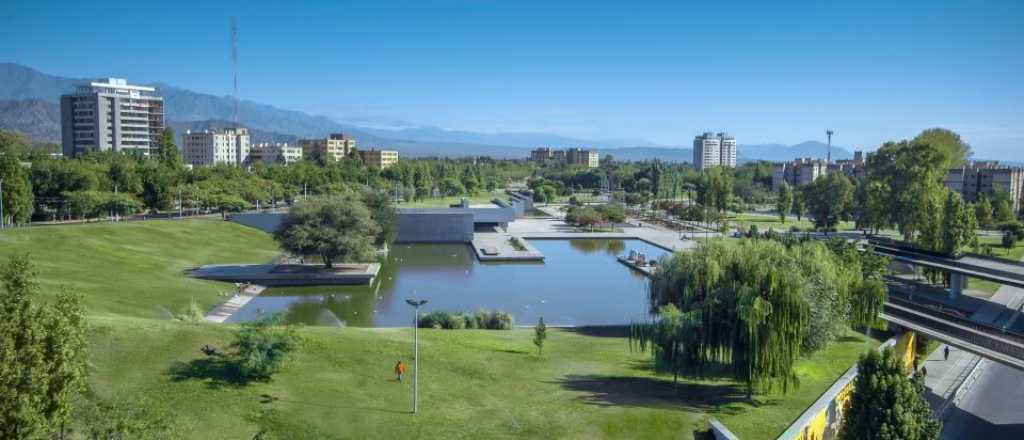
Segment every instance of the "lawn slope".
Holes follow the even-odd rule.
[[[62,284],[72,287],[84,295],[88,313],[92,315],[115,315],[167,319],[182,312],[194,298],[203,310],[226,300],[234,289],[233,285],[185,278],[182,274],[187,267],[213,263],[266,263],[280,252],[269,234],[230,222],[211,219],[170,220],[33,227],[0,232],[0,260],[4,265],[11,254],[28,253],[36,265],[44,292],[53,293]]]

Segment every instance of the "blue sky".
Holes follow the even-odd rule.
[[[231,93],[229,19],[237,15],[240,39],[240,94],[246,99],[346,120],[369,119],[478,131],[538,131],[590,138],[643,138],[665,145],[686,145],[702,130],[729,130],[743,143],[790,143],[823,138],[826,127],[836,129],[835,143],[871,150],[885,140],[907,138],[926,127],[943,126],[958,130],[974,147],[979,157],[1024,161],[1024,1],[796,1],[538,2],[530,1],[190,2],[65,2],[6,0],[0,7],[0,60],[21,63],[49,73],[70,76],[123,76],[134,82],[160,82],[221,95]]]

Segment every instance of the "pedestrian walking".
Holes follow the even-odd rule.
[[[400,360],[395,364],[394,370],[396,377],[397,381],[402,382],[405,372],[406,368],[404,363]]]
[[[950,351],[948,345],[944,347],[944,360],[948,361]]]

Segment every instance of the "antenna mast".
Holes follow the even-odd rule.
[[[831,164],[831,138],[834,133],[835,132],[831,129],[827,129],[826,132],[827,137],[828,141],[827,160],[827,164]]]
[[[234,102],[233,121],[235,129],[239,127],[238,116],[239,107],[238,92],[238,80],[237,51],[237,22],[236,17],[231,17],[231,51],[233,74],[233,94]]]

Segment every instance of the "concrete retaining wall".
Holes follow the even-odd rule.
[[[828,440],[838,438],[838,433],[843,421],[843,413],[852,395],[854,380],[857,374],[857,364],[849,369],[792,424],[779,436],[777,440]],[[890,339],[877,348],[881,350],[887,347],[893,347],[897,354],[904,362],[909,372],[912,368],[914,353],[914,342],[915,336],[913,332],[905,332],[897,338]]]
[[[397,216],[398,235],[395,241],[408,243],[423,242],[468,243],[472,241],[474,230],[474,214],[461,209],[443,209],[436,212],[426,212],[400,211]]]
[[[230,220],[240,224],[262,230],[269,233],[273,233],[284,220],[286,214],[280,213],[238,213],[230,216]]]

